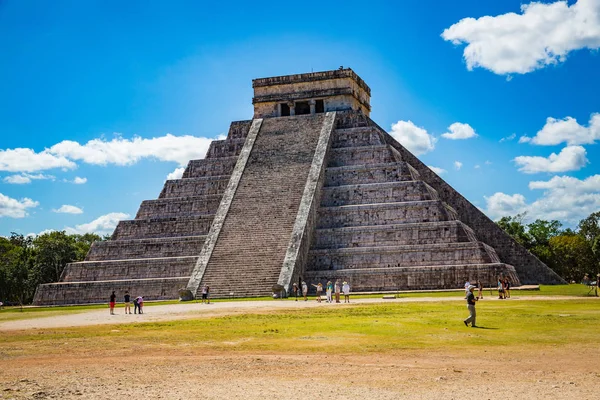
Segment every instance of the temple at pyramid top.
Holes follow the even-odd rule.
[[[363,113],[367,118],[370,114],[370,88],[352,69],[339,67],[340,69],[327,71],[254,79],[253,83],[254,93],[253,101],[254,107],[254,118],[277,117],[323,113],[331,111],[346,111],[351,110]]]

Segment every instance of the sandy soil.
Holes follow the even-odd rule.
[[[136,353],[116,351],[96,351],[85,356],[65,354],[59,358],[47,356],[27,357],[3,361],[0,370],[0,399],[109,399],[113,398],[180,399],[200,398],[205,399],[326,398],[349,399],[482,399],[597,399],[600,385],[600,374],[596,356],[590,354],[590,350],[566,347],[533,352],[525,348],[517,354],[496,348],[475,353],[470,350],[458,351],[398,351],[390,354],[306,355],[281,355],[216,353],[208,351],[191,352],[184,349],[166,352],[158,348],[144,348]],[[107,310],[94,310],[80,314],[4,322],[0,330],[47,328],[129,322],[133,319],[149,321],[204,317],[242,312],[302,307],[335,307],[344,305],[280,301],[266,302],[216,303],[209,306],[200,304],[184,304],[148,307],[146,314],[139,316],[120,314],[110,318]],[[408,298],[388,301],[465,301],[457,298]],[[545,298],[536,296],[523,299],[536,302]],[[380,302],[380,299],[364,299],[361,303]]]
[[[0,380],[0,398],[5,399],[100,399],[123,398],[168,399],[236,399],[292,398],[383,399],[563,399],[567,398],[596,399],[600,378],[596,364],[588,355],[574,352],[554,354],[505,354],[501,352],[476,354],[426,353],[409,352],[387,355],[308,356],[240,355],[181,355],[177,356],[145,353],[134,357],[103,357],[47,359],[40,358],[24,360],[4,370]]]

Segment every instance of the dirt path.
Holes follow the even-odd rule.
[[[212,303],[208,305],[199,303],[185,303],[165,305],[147,305],[142,315],[133,314],[129,315],[124,314],[123,308],[116,309],[116,315],[110,316],[107,309],[98,309],[68,314],[0,322],[0,331],[57,328],[112,324],[123,324],[135,322],[152,322],[211,317],[245,313],[250,312],[267,312],[282,309],[297,309],[317,307],[343,307],[348,305],[343,303],[338,304],[318,303],[314,299],[306,302],[302,301],[295,302],[290,300],[223,302]],[[440,302],[445,301],[464,302],[464,298],[456,297],[411,297],[385,300],[380,298],[360,299],[352,300],[351,304],[394,303],[421,302]],[[583,299],[580,297],[560,296],[529,296],[521,297],[515,296],[508,300],[502,301],[527,301]],[[498,301],[498,298],[484,298],[483,302]]]
[[[0,399],[107,399],[130,398],[161,399],[216,399],[321,398],[387,400],[398,399],[569,399],[596,399],[600,379],[596,366],[574,349],[567,352],[529,354],[526,350],[517,354],[498,351],[492,353],[407,352],[385,355],[284,355],[165,355],[158,351],[125,357],[109,357],[92,354],[87,358],[29,359],[14,364],[0,375]]]

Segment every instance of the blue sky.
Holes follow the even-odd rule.
[[[231,121],[252,118],[252,78],[351,67],[372,87],[372,118],[430,165],[444,170],[439,174],[493,219],[526,211],[529,218],[560,219],[567,227],[600,208],[599,142],[600,114],[600,0],[584,0],[523,5],[518,1],[423,1],[316,3],[304,6],[287,3],[258,2],[56,1],[0,0],[0,235],[38,233],[51,229],[84,232],[110,233],[119,217],[134,216],[141,201],[157,197],[167,176],[193,158],[202,158],[209,140],[225,133]]]

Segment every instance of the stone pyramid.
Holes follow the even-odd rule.
[[[255,113],[253,120],[233,122],[226,139],[212,142],[205,159],[190,161],[181,179],[167,181],[158,199],[143,202],[134,220],[120,221],[110,241],[94,243],[84,262],[68,264],[59,283],[39,285],[34,304],[69,304],[105,302],[111,291],[143,296],[148,300],[194,298],[203,286],[209,285],[212,297],[271,296],[274,287],[289,291],[293,282],[304,280],[314,284],[331,280],[349,281],[353,291],[393,291],[407,289],[460,288],[466,279],[492,283],[498,275],[509,276],[515,285],[537,283],[553,284],[565,281],[501,230],[500,228],[370,119],[370,88],[350,68],[330,71],[253,80]]]

